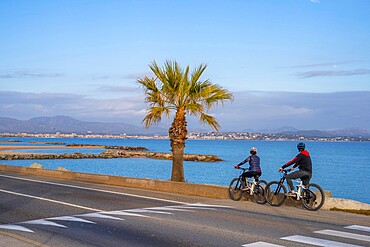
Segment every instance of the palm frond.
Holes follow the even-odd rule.
[[[216,120],[213,116],[209,115],[203,113],[203,114],[200,115],[200,120],[201,122],[206,124],[210,126],[216,131],[218,132],[220,128],[220,126]]]
[[[164,114],[168,117],[170,116],[170,108],[166,107],[150,107],[148,110],[146,115],[143,121],[145,128],[147,128],[152,125],[160,122],[162,118],[163,113]]]

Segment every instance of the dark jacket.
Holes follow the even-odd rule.
[[[256,155],[251,155],[248,157],[243,161],[238,164],[238,166],[240,166],[248,162],[249,162],[250,168],[249,166],[249,171],[262,172],[261,170],[260,163],[260,158]]]
[[[285,168],[293,164],[296,164],[292,167],[298,167],[300,170],[308,172],[312,174],[312,163],[309,152],[307,150],[303,150],[294,158],[281,167],[284,168]]]

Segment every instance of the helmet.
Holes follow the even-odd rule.
[[[253,154],[257,154],[257,148],[253,147],[251,148],[250,149],[250,153]]]
[[[297,148],[300,152],[301,151],[305,150],[305,144],[302,142],[301,142],[297,144]]]

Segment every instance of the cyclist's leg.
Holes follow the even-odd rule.
[[[254,178],[257,183],[259,181],[259,177],[263,174],[260,172],[255,171],[253,172],[252,173]]]
[[[309,183],[312,176],[312,174],[308,172],[304,171],[300,171],[302,172],[302,176],[301,179],[304,186],[307,186]]]
[[[242,174],[242,176],[244,181],[246,182],[248,177],[249,178],[250,178],[254,176],[253,172],[249,171],[245,172]]]
[[[298,170],[300,171],[297,171],[290,173],[286,175],[286,180],[289,187],[290,191],[294,191],[294,186],[292,180],[293,179],[295,179],[300,178],[304,176],[302,173],[302,171]]]

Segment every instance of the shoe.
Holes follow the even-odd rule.
[[[290,192],[286,194],[286,196],[293,197],[294,197],[298,194],[293,190],[291,191]]]

